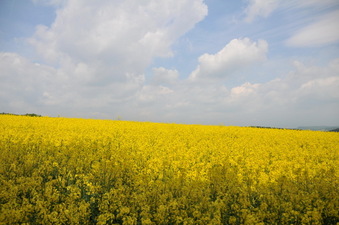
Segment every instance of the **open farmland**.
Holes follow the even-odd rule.
[[[339,182],[338,175],[339,159],[339,134],[328,132],[285,130],[218,126],[187,125],[101,120],[14,116],[0,115],[0,224],[203,224],[336,224],[339,220]]]

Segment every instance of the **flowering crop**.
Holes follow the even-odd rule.
[[[187,125],[101,120],[14,116],[2,115],[0,119],[0,224],[254,224],[335,224],[339,222],[339,181],[338,176],[339,134],[326,132],[249,128],[221,126]]]

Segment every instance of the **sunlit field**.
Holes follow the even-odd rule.
[[[101,120],[35,117],[0,115],[0,224],[163,224],[319,224],[337,224],[339,220],[339,182],[338,175],[339,159],[339,133],[325,132],[219,126],[187,125]]]

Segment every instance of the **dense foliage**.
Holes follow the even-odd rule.
[[[339,134],[334,132],[324,132],[213,126],[166,124],[152,123],[37,117],[24,117],[0,115],[0,224],[200,224],[336,224],[339,220],[339,183],[338,174]]]

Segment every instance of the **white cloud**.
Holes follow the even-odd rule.
[[[94,84],[88,85],[85,80],[83,84],[76,76],[91,76],[92,71],[88,69],[85,64],[78,64],[74,70],[76,74],[72,78],[67,75],[67,69],[63,68],[56,69],[52,67],[31,62],[23,57],[13,53],[1,53],[0,56],[0,80],[0,108],[6,109],[7,112],[25,113],[30,112],[34,112],[46,115],[55,116],[59,114],[66,114],[70,116],[88,116],[97,111],[102,111],[109,112],[111,107],[115,105],[121,107],[131,101],[142,87],[144,83],[144,75],[126,74],[125,81],[119,81],[108,84],[104,87]]]
[[[339,111],[339,77],[337,72],[339,68],[338,59],[331,61],[326,67],[309,66],[299,62],[295,62],[295,70],[284,76],[265,83],[255,83],[257,84],[246,83],[240,86],[231,89],[231,94],[228,99],[228,107],[239,106],[239,117],[243,116],[248,122],[273,126],[282,126],[276,122],[278,117],[282,120],[289,121],[291,127],[295,124],[306,124],[329,125],[339,123],[339,118],[336,116]],[[257,119],[251,121],[247,117]],[[245,110],[242,113],[241,109]]]
[[[240,97],[248,97],[248,96],[253,94],[257,92],[255,91],[261,86],[258,84],[252,84],[248,82],[247,82],[243,84],[243,85],[235,87],[231,89],[231,98],[238,99]]]
[[[129,82],[131,76],[143,76],[144,71],[156,57],[168,57],[172,55],[171,46],[177,39],[192,28],[207,15],[207,7],[202,0],[184,0],[179,2],[154,0],[142,2],[136,0],[120,1],[106,1],[94,2],[90,0],[79,1],[71,0],[64,3],[57,11],[57,15],[52,27],[38,26],[35,35],[29,41],[48,64],[58,68],[75,83],[91,86],[102,86],[106,88],[118,82]]]
[[[272,67],[263,72],[262,64],[266,59],[268,51],[268,44],[265,40],[254,41],[248,38],[233,39],[215,54],[204,54],[199,57],[198,63],[186,79],[180,76],[180,68],[169,69],[153,63],[155,57],[169,57],[173,55],[171,47],[181,36],[207,15],[207,8],[202,0],[186,0],[175,2],[169,0],[159,1],[154,0],[144,1],[131,0],[121,1],[71,1],[55,0],[53,4],[58,8],[56,20],[50,27],[38,26],[35,34],[30,40],[42,58],[35,62],[14,53],[0,53],[0,108],[7,112],[22,113],[32,112],[52,116],[60,115],[70,117],[90,117],[114,119],[118,116],[128,120],[145,120],[166,122],[238,125],[295,126],[304,124],[321,125],[332,125],[338,121],[339,59],[333,60],[325,66],[308,65],[298,61],[293,62],[294,69],[285,74]],[[268,17],[277,7],[273,1],[253,1],[247,9],[247,22],[253,21],[258,17]],[[312,4],[307,1],[292,2],[292,11],[297,7],[326,7],[319,1],[311,0]],[[151,65],[154,67],[151,74],[144,74]],[[308,30],[317,30],[313,28],[319,21],[309,26]],[[323,16],[324,21],[330,21],[329,16]],[[260,76],[251,76],[252,68],[257,70],[252,72]],[[35,0],[46,4],[46,0]],[[332,41],[324,38],[328,44]]]
[[[267,82],[257,83],[246,82],[240,85],[227,89],[223,83],[216,80],[213,82],[195,82],[181,81],[172,86],[170,90],[160,85],[149,86],[144,88],[142,92],[143,102],[139,101],[136,103],[141,111],[146,112],[149,120],[172,122],[216,124],[223,123],[229,125],[252,125],[294,127],[305,124],[324,125],[331,125],[339,123],[337,115],[339,108],[339,92],[339,79],[338,75],[339,65],[339,58],[330,62],[325,67],[306,65],[301,62],[294,62],[294,69],[280,77],[276,78]]]
[[[70,0],[62,8],[58,10],[56,19],[51,27],[38,26],[35,37],[30,40],[37,49],[49,62],[58,63],[66,58],[70,58],[76,63],[81,62],[88,63],[99,61],[110,66],[113,72],[108,76],[118,76],[127,72],[139,73],[146,67],[147,67],[154,57],[166,57],[172,54],[170,47],[175,40],[193,27],[194,25],[205,17],[207,13],[207,6],[200,0],[185,0],[175,4],[171,1],[148,1],[144,3],[134,0],[123,1],[119,3],[112,1],[106,1],[94,2],[89,0],[79,1]]]
[[[191,82],[189,80],[179,80],[169,87],[159,84],[145,85],[138,94],[138,98],[134,100],[136,107],[144,120],[167,122],[197,123],[208,124],[245,125],[254,125],[284,127],[297,127],[305,124],[320,125],[330,125],[339,124],[339,119],[337,115],[339,111],[339,78],[338,74],[339,68],[339,59],[334,59],[324,66],[318,66],[305,64],[299,61],[293,62],[294,68],[289,72],[266,82],[244,82],[243,84],[228,88],[219,80],[214,80],[214,82]]]
[[[156,57],[168,57],[172,55],[171,45],[181,36],[191,29],[207,15],[207,7],[202,0],[186,0],[175,2],[169,0],[161,1],[153,0],[142,2],[136,0],[116,1],[105,0],[96,2],[89,0],[79,1],[73,0],[67,1],[57,0],[50,3],[57,8],[55,20],[50,27],[39,25],[33,37],[29,38],[29,42],[35,47],[40,66],[18,55],[5,53],[6,60],[2,61],[2,84],[1,98],[5,100],[1,106],[9,111],[21,108],[13,106],[14,102],[22,102],[21,110],[29,110],[28,105],[35,106],[40,104],[40,110],[34,111],[54,115],[51,107],[56,107],[65,114],[72,116],[92,115],[102,112],[126,112],[129,104],[143,88],[145,81],[144,72]],[[159,68],[154,70],[156,80],[169,83],[174,82],[177,78],[178,72]],[[35,0],[35,4],[50,4],[44,0]],[[31,90],[29,95],[23,90]],[[7,87],[14,87],[6,92]],[[20,60],[18,65],[13,63]]]
[[[170,88],[160,85],[155,86],[153,85],[144,85],[138,96],[138,100],[143,104],[152,102],[157,101],[164,98],[164,96],[166,96],[174,92]]]
[[[156,84],[174,84],[177,80],[179,78],[179,74],[177,70],[169,70],[162,67],[158,67],[160,68],[153,68],[153,74],[152,81]]]
[[[234,39],[230,42],[221,50],[215,54],[205,54],[199,57],[199,65],[191,74],[189,79],[194,80],[201,78],[213,79],[216,78],[224,78],[228,76],[234,72],[242,69],[255,63],[261,62],[266,59],[266,54],[268,50],[268,46],[267,42],[263,40],[259,40],[258,42],[254,42],[247,38],[242,39]]]
[[[14,53],[8,53],[0,52],[0,79],[1,77],[0,88],[1,108],[6,108],[11,112],[17,112],[23,110],[32,111],[36,110],[39,106],[51,104],[62,99],[51,99],[46,90],[50,92],[54,92],[54,95],[60,95],[59,88],[58,88],[63,78],[61,77],[56,77],[57,72],[54,68],[47,66],[29,62],[27,59]],[[42,93],[46,93],[43,96]]]
[[[300,92],[304,95],[308,95],[315,96],[320,99],[322,99],[326,101],[335,99],[338,100],[339,98],[339,77],[337,76],[330,76],[332,77],[322,78],[311,80],[301,85],[300,90]]]
[[[337,10],[321,17],[318,21],[311,24],[297,31],[292,37],[287,40],[287,45],[295,47],[315,47],[328,44],[333,44],[339,42],[339,31],[338,27],[339,15],[339,10]]]
[[[262,17],[266,18],[267,17],[277,8],[280,1],[278,0],[249,0],[249,4],[245,10],[246,17],[245,18],[245,22],[249,22],[248,23],[252,22],[258,17]]]
[[[293,127],[304,124],[325,125],[332,125],[338,121],[337,113],[339,109],[339,79],[338,75],[339,67],[339,59],[333,60],[323,67],[306,65],[298,61],[294,62],[294,70],[283,76],[267,82],[257,83],[247,82],[229,89],[217,80],[211,83],[193,82],[186,80],[177,80],[167,87],[168,83],[157,83],[145,85],[143,77],[130,76],[128,82],[110,84],[107,89],[99,86],[85,87],[66,80],[70,79],[54,68],[33,63],[15,54],[2,53],[0,63],[1,76],[0,91],[0,107],[19,113],[34,112],[52,116],[61,115],[84,117],[115,118],[120,115],[123,119],[136,120],[148,120],[152,121],[192,123],[238,125],[286,126]],[[156,68],[163,72],[175,73],[176,71]]]

